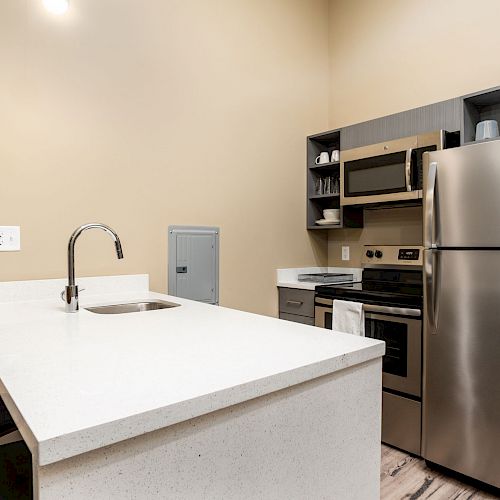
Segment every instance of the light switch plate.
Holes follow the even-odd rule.
[[[343,261],[347,261],[350,259],[349,254],[349,246],[342,246],[342,259]]]
[[[0,226],[0,252],[6,251],[4,252],[18,251],[21,249],[20,236],[20,226]]]

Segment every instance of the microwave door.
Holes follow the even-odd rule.
[[[366,146],[341,152],[341,205],[354,205],[420,199],[423,192],[414,185],[414,151],[418,147],[417,136]]]
[[[344,162],[342,166],[342,184],[343,188],[341,201],[342,205],[376,203],[391,201],[409,200],[421,198],[421,191],[412,191],[412,173],[413,149],[370,158],[366,158]]]

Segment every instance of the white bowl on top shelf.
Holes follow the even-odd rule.
[[[329,220],[340,220],[340,209],[324,209],[323,211],[323,215],[324,219]]]

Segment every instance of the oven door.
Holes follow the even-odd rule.
[[[381,313],[369,312],[370,306],[366,305],[365,310],[365,336],[385,341],[386,345],[386,353],[383,358],[383,388],[418,397],[421,397],[422,334],[422,322],[420,317],[407,317]],[[411,309],[406,311],[415,316],[420,315],[420,310]],[[396,310],[399,308],[386,308]],[[377,309],[383,309],[376,305]]]

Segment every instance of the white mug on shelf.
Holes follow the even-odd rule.
[[[338,150],[333,150],[331,154],[331,162],[338,162],[340,158],[340,151]]]
[[[329,156],[328,152],[321,152],[320,155],[317,156],[315,160],[315,165],[329,163]]]

